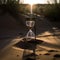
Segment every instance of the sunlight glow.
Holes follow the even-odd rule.
[[[32,11],[32,5],[35,4],[41,4],[39,3],[43,4],[46,3],[47,0],[24,0],[25,5],[26,4],[30,4],[31,6],[31,10],[30,10],[32,15],[33,12]]]
[[[24,3],[29,4],[40,4],[41,3],[42,4],[47,3],[47,0],[24,0]]]

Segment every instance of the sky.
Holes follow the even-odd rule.
[[[32,4],[30,3],[35,4],[39,4],[37,3],[42,4],[46,4],[47,2],[48,1],[51,3],[53,3],[54,0],[28,0],[24,0],[24,3]],[[58,1],[60,0],[56,0]]]

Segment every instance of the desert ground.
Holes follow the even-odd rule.
[[[21,26],[15,29],[13,29],[9,30],[11,29],[0,30],[1,34],[0,35],[0,60],[30,60],[28,59],[35,60],[60,60],[60,29],[54,25],[56,25],[57,24],[52,24],[50,21],[45,18],[38,15],[35,21],[36,21],[35,24],[36,22],[35,26],[36,30],[36,41],[37,39],[38,41],[38,43],[37,42],[37,40],[35,43],[31,43],[33,44],[29,43],[24,42],[26,43],[24,43],[23,39],[25,36],[28,30],[29,29],[25,27],[27,26],[21,25],[19,25]],[[7,17],[2,16],[4,17],[1,17],[0,15],[1,19],[6,18],[9,16],[10,16],[10,21],[12,19],[13,20],[11,16],[6,14],[5,16]],[[34,50],[36,55],[32,56],[34,55],[29,56],[29,54],[33,53],[33,49]],[[14,26],[12,25],[14,27],[17,25],[16,22],[13,21],[15,25]],[[41,40],[42,42],[43,43],[39,43]],[[34,27],[33,30],[34,32]],[[17,46],[15,45],[18,44]],[[11,24],[13,24],[12,22]],[[36,43],[37,43],[37,44],[34,44]],[[28,48],[25,48],[26,47]]]

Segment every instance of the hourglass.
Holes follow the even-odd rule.
[[[36,22],[32,20],[28,20],[27,22],[26,20],[26,26],[28,27],[29,31],[27,33],[26,38],[28,41],[32,39],[33,38],[35,38],[35,35],[33,31],[32,30],[33,26],[34,28],[35,23]]]

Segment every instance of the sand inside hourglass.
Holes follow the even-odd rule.
[[[26,36],[27,40],[31,40],[31,39],[35,38],[35,36],[34,32],[30,29],[27,34]]]

